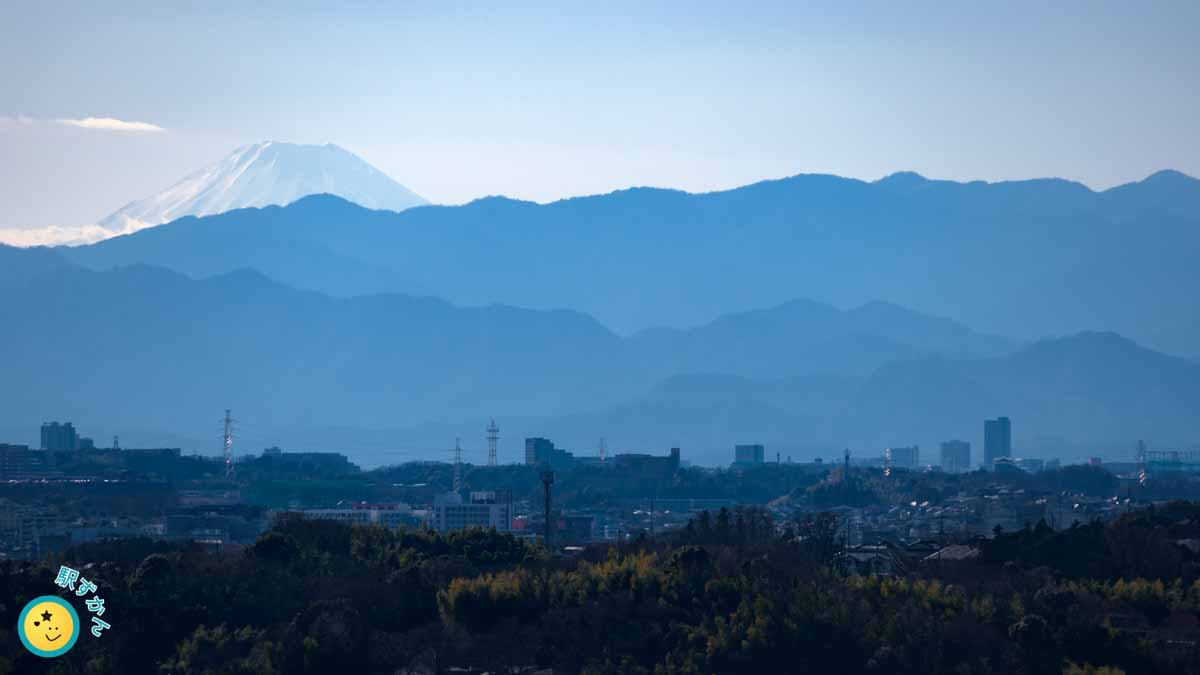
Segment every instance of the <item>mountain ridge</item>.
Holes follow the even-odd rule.
[[[341,298],[290,286],[250,268],[199,279],[141,263],[97,272],[71,264],[59,249],[0,249],[0,309],[13,318],[0,338],[7,374],[17,386],[0,391],[0,402],[14,419],[70,418],[93,433],[152,444],[166,438],[205,439],[211,425],[202,411],[235,408],[254,430],[243,442],[345,451],[367,464],[385,463],[395,450],[443,447],[447,439],[428,435],[437,429],[470,438],[473,420],[502,418],[509,438],[547,434],[569,447],[585,446],[601,434],[626,447],[648,449],[682,443],[697,462],[723,463],[732,442],[766,442],[780,451],[802,457],[850,446],[862,451],[902,442],[933,449],[941,436],[973,438],[983,417],[1012,415],[1023,450],[1054,453],[1059,446],[1029,439],[1054,438],[1092,443],[1137,438],[1186,441],[1193,407],[1200,404],[1200,364],[1157,353],[1114,333],[1085,333],[1023,345],[1011,342],[999,353],[978,350],[978,334],[959,324],[880,302],[843,310],[803,300],[669,332],[665,344],[646,344],[644,335],[623,338],[589,315],[573,310],[538,310],[502,305],[464,307],[433,297],[387,294]],[[947,336],[963,338],[962,348],[947,349]]]
[[[1100,192],[1059,180],[968,184],[921,179],[920,189],[903,190],[858,180],[812,174],[760,182],[732,190],[697,194],[648,187],[540,204],[492,196],[462,205],[410,209],[400,213],[368,210],[329,196],[309,196],[282,208],[234,211],[202,219],[202,224],[180,221],[68,252],[71,259],[95,270],[139,260],[199,276],[243,266],[254,267],[290,285],[344,297],[380,291],[432,295],[466,306],[497,302],[532,308],[574,307],[626,335],[651,326],[691,327],[750,306],[769,306],[802,296],[845,308],[877,298],[961,320],[982,332],[1026,338],[1109,327],[1160,350],[1193,355],[1200,338],[1200,323],[1180,312],[1200,290],[1188,253],[1200,247],[1200,181],[1170,173]],[[1095,273],[1119,269],[1139,269],[1136,276]],[[1177,186],[1165,192],[1154,186],[1164,181]]]
[[[400,211],[429,203],[357,156],[334,144],[306,145],[267,141],[239,147],[223,159],[190,174],[156,194],[131,202],[98,222],[99,226],[112,232],[125,234],[177,220],[182,217],[215,215],[245,207],[289,204],[310,194],[321,193],[337,194],[366,208]]]

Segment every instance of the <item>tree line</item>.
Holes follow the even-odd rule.
[[[213,553],[194,546],[135,539],[88,544],[42,562],[0,562],[0,675],[15,673],[236,674],[516,672],[685,674],[698,673],[1167,673],[1200,672],[1200,568],[1186,541],[1200,523],[1200,506],[1180,503],[1061,531],[1039,524],[981,542],[981,558],[952,565],[910,565],[905,576],[848,576],[831,563],[842,548],[836,516],[818,513],[779,523],[760,507],[701,513],[675,534],[587,548],[576,556],[560,556],[507,534],[477,529],[443,533],[298,520],[279,523],[240,553]],[[56,660],[26,654],[11,630],[25,601],[49,592],[60,563],[80,569],[103,589],[113,628],[96,640],[84,634],[71,652]]]

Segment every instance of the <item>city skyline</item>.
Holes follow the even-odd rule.
[[[455,437],[452,458],[440,457],[448,449],[428,448],[417,452],[434,453],[424,461],[476,466],[543,466],[554,468],[594,467],[609,462],[609,467],[630,465],[643,468],[667,462],[673,472],[681,466],[746,468],[785,462],[783,451],[776,451],[772,460],[767,445],[760,443],[734,443],[727,459],[705,464],[683,459],[682,447],[671,447],[665,458],[655,454],[662,449],[617,444],[610,452],[606,438],[585,449],[561,447],[550,439],[539,436],[512,440],[517,450],[500,452],[499,428],[493,418],[481,432],[485,444],[475,445],[468,436],[465,448],[462,437]],[[990,472],[998,460],[1017,462],[1050,460],[1070,464],[1094,464],[1105,457],[1093,454],[1040,457],[1013,451],[1011,419],[1002,416],[983,420],[983,456],[972,456],[972,442],[955,439],[939,442],[939,453],[923,458],[918,445],[871,448],[843,448],[839,451],[860,467],[875,466],[882,470],[897,469],[959,473],[981,469]],[[180,457],[181,448],[168,448],[152,443],[153,449],[121,447],[116,435],[110,447],[97,447],[91,437],[82,436],[71,422],[48,421],[41,423],[41,444],[8,443],[5,448],[59,452],[170,452]],[[235,430],[227,409],[225,433],[226,446],[220,451],[191,447],[184,455],[230,464],[280,454],[281,448],[260,437],[247,444]],[[1200,452],[1186,449],[1151,449],[1143,439],[1127,448],[1112,448],[1105,458],[1122,463],[1144,461],[1147,451],[1159,457]],[[793,447],[784,445],[787,464],[836,462],[833,444],[824,452],[794,456]],[[294,454],[342,454],[306,448],[289,450]],[[486,460],[478,457],[486,452]],[[36,466],[51,466],[40,462]]]

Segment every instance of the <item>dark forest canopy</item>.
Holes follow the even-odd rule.
[[[78,546],[54,561],[0,564],[0,626],[12,626],[25,601],[51,591],[58,564],[72,565],[100,584],[114,628],[96,640],[85,634],[71,653],[53,661],[25,654],[8,628],[0,628],[0,673],[436,673],[454,667],[487,670],[550,668],[556,673],[1058,673],[1108,667],[1128,672],[1173,673],[1200,671],[1194,640],[1200,639],[1200,564],[1187,545],[1200,531],[1200,505],[1181,502],[1124,516],[1109,524],[1089,524],[1055,532],[1043,523],[984,542],[979,560],[932,565],[899,549],[906,575],[848,576],[832,563],[842,548],[835,515],[810,514],[778,524],[757,506],[701,514],[677,534],[560,557],[510,536],[478,529],[442,534],[307,521],[281,522],[240,553],[220,554],[148,540],[125,540]]]

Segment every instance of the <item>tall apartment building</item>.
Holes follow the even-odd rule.
[[[970,471],[970,443],[962,440],[950,440],[941,443],[941,468],[947,473],[964,473]]]
[[[41,424],[41,450],[70,451],[79,449],[79,438],[72,423],[59,423],[55,421]]]
[[[984,429],[984,467],[990,470],[998,458],[1009,458],[1012,454],[1011,420],[1007,417],[999,417],[993,420],[985,420]]]

